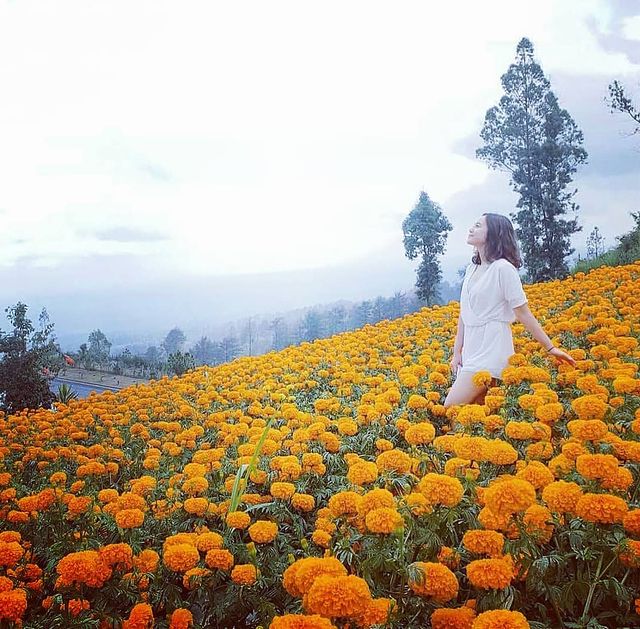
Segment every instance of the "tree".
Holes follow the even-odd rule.
[[[272,349],[278,351],[287,346],[289,340],[288,337],[288,331],[286,323],[283,317],[278,316],[272,320],[269,325],[273,335],[272,340]]]
[[[637,125],[631,132],[631,135],[638,133],[640,133],[640,110],[636,109],[630,97],[628,97],[623,86],[615,79],[614,82],[608,86],[610,98],[611,98],[609,104],[611,108],[611,113],[618,112],[626,113]]]
[[[181,329],[175,327],[169,331],[161,345],[161,347],[166,351],[167,356],[180,351],[186,340],[186,336]]]
[[[13,327],[13,331],[7,334],[0,329],[0,407],[10,413],[19,411],[25,408],[49,407],[56,397],[49,388],[49,382],[46,376],[55,377],[64,364],[60,348],[55,342],[53,331],[54,325],[50,323],[46,309],[43,309],[39,317],[39,326],[37,330],[27,315],[28,306],[19,301],[16,305],[6,308],[7,318]]]
[[[597,226],[592,230],[589,236],[586,243],[587,249],[587,257],[592,260],[600,255],[604,252],[604,239],[601,235]]]
[[[192,349],[192,353],[197,364],[200,365],[210,365],[215,363],[216,355],[216,344],[205,336],[202,336]]]
[[[323,325],[322,318],[319,312],[315,310],[310,310],[304,316],[301,323],[302,335],[302,339],[310,342],[321,337],[323,333]]]
[[[444,252],[448,232],[452,230],[452,226],[438,204],[432,201],[426,192],[422,191],[416,204],[402,224],[406,257],[413,260],[420,254],[422,258],[417,273],[418,278],[416,284],[418,298],[426,301],[431,306],[437,296],[437,286],[441,279],[442,274],[437,256]]]
[[[169,372],[178,376],[181,376],[189,370],[195,368],[195,364],[193,356],[189,352],[183,353],[178,351],[169,355],[167,361],[167,367]]]
[[[241,332],[241,341],[247,348],[248,355],[252,357],[254,348],[253,346],[255,342],[255,332],[252,321],[250,316],[247,321],[244,325]]]
[[[110,354],[111,343],[106,336],[101,330],[98,329],[91,332],[88,338],[88,344],[87,356],[88,360],[91,365],[101,365],[108,362]]]
[[[238,356],[240,352],[240,348],[239,343],[237,337],[231,335],[227,335],[220,341],[219,345],[221,354],[222,362],[228,362],[232,360]]]
[[[570,235],[581,230],[576,218],[568,220],[561,217],[570,210],[576,213],[580,207],[571,200],[578,190],[566,191],[579,164],[586,162],[587,154],[582,147],[583,135],[567,111],[560,107],[540,66],[533,58],[533,45],[524,37],[517,46],[516,60],[500,78],[505,92],[497,105],[487,110],[481,134],[484,144],[475,154],[492,168],[509,171],[511,187],[519,194],[518,211],[509,215],[517,223],[516,234],[519,239],[529,281],[535,282],[567,276],[569,269],[564,259],[575,251],[570,246]]]

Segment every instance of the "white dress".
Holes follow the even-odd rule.
[[[462,354],[462,365],[458,370],[474,373],[481,370],[488,370],[494,378],[501,378],[501,372],[508,364],[508,359],[514,352],[511,325],[516,319],[513,309],[528,302],[519,274],[515,266],[504,257],[491,262],[480,277],[473,277],[477,273],[476,264],[470,263],[467,267],[463,281],[460,302],[460,312],[464,327]]]

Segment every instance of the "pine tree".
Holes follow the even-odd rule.
[[[438,204],[432,201],[426,192],[422,191],[419,196],[419,200],[403,222],[402,226],[404,237],[405,255],[412,260],[421,255],[422,258],[417,271],[416,292],[418,299],[426,301],[427,305],[432,305],[438,295],[438,285],[443,277],[437,256],[444,252],[448,232],[452,230],[452,226]]]
[[[582,147],[583,135],[567,111],[561,109],[539,64],[534,60],[532,43],[524,37],[517,46],[516,60],[500,78],[505,92],[497,105],[486,112],[484,125],[480,135],[485,144],[475,152],[478,157],[488,162],[489,166],[509,172],[511,186],[520,196],[517,205],[517,212],[509,214],[515,223],[529,282],[537,282],[566,276],[570,271],[564,259],[575,251],[570,245],[570,235],[582,229],[575,217],[569,220],[562,217],[570,210],[576,213],[580,207],[571,200],[578,190],[566,191],[578,166],[586,161],[587,153]]]

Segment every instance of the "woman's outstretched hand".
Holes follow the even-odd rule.
[[[548,354],[555,357],[562,362],[566,362],[570,364],[575,367],[576,363],[575,359],[567,353],[559,348],[555,347],[549,351]]]
[[[462,366],[462,361],[461,352],[454,352],[453,356],[450,362],[450,365],[452,373],[455,376],[457,372],[458,367]]]

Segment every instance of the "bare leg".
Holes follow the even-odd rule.
[[[487,389],[483,386],[479,387],[473,384],[472,380],[474,373],[466,371],[459,371],[457,377],[448,393],[444,403],[445,408],[455,405],[477,403],[481,403],[476,401],[484,396]]]

